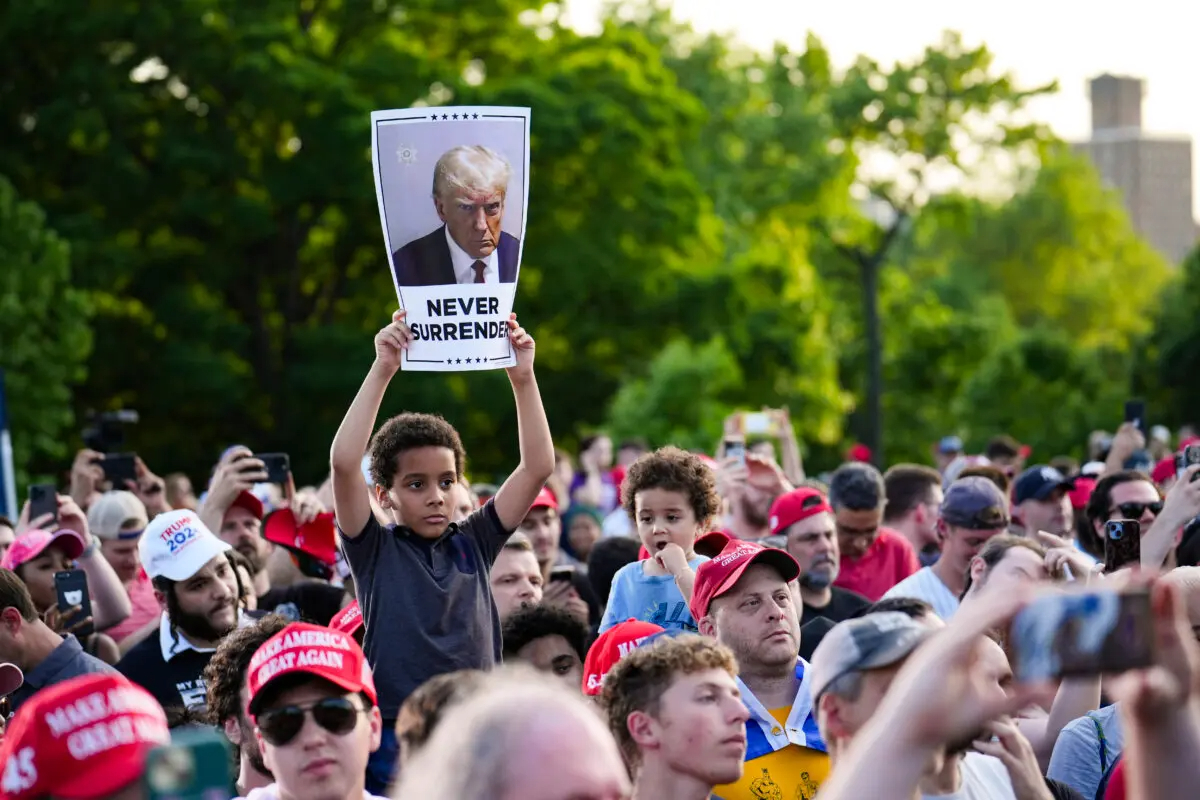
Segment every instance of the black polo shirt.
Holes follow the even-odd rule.
[[[491,500],[461,523],[451,523],[441,538],[426,540],[404,527],[382,525],[371,515],[362,533],[354,539],[342,536],[343,549],[352,572],[365,626],[364,650],[373,669],[381,713],[386,720],[395,719],[404,700],[430,677],[462,669],[490,669],[501,661],[501,627],[489,583],[490,568],[511,532],[504,530]]]

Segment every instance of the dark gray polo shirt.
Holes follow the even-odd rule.
[[[459,524],[452,523],[441,537],[427,541],[403,526],[381,526],[372,514],[362,533],[353,539],[342,536],[343,549],[353,575],[365,626],[364,651],[373,669],[381,713],[385,719],[394,721],[404,700],[426,680],[440,674],[463,669],[490,669],[501,661],[501,627],[489,583],[490,568],[511,531],[504,530],[491,500]]]
[[[93,673],[104,674],[117,674],[115,668],[84,652],[78,640],[72,635],[67,635],[51,654],[33,669],[24,674],[24,684],[10,696],[11,709],[14,711],[41,689],[72,678]]]

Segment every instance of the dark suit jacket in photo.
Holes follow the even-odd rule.
[[[393,267],[398,286],[452,285],[457,283],[446,232],[444,225],[429,234],[405,244],[393,254]],[[504,283],[515,283],[520,241],[506,232],[501,232],[497,252],[498,256],[499,282]]]

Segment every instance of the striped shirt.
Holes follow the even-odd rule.
[[[959,600],[933,571],[931,567],[925,567],[894,586],[884,594],[884,599],[902,597],[914,598],[922,600],[930,604],[935,614],[944,621],[948,621],[959,608]]]

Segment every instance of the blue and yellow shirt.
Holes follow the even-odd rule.
[[[736,783],[714,787],[713,796],[722,800],[812,800],[830,772],[829,758],[819,732],[811,701],[806,662],[798,658],[796,673],[800,686],[793,706],[766,710],[739,678],[738,684],[751,717],[747,722],[747,754],[742,778]]]

